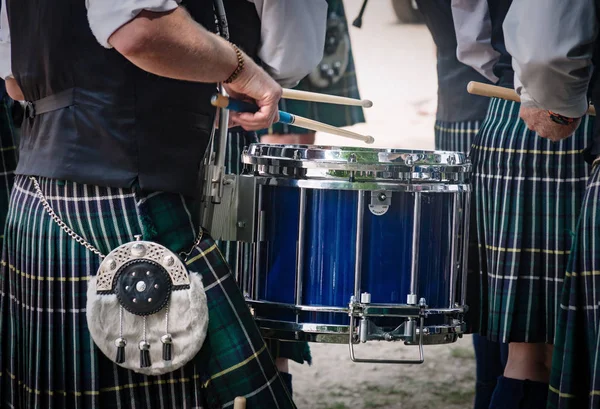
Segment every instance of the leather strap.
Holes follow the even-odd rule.
[[[39,100],[31,102],[26,100],[25,105],[25,117],[31,119],[35,118],[35,116],[65,108],[74,105],[74,88],[70,88],[55,94],[53,94]]]

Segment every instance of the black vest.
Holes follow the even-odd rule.
[[[174,192],[196,197],[198,171],[209,140],[215,111],[210,104],[210,97],[215,91],[215,85],[179,81],[156,76],[139,69],[114,50],[105,49],[98,44],[88,25],[86,5],[84,0],[8,0],[8,13],[12,37],[12,68],[27,100],[34,101],[58,95],[65,107],[36,115],[24,121],[20,146],[20,159],[16,173],[76,181],[82,183],[118,187],[129,187],[138,183],[143,190]],[[214,29],[214,15],[211,0],[186,1],[189,13],[201,24],[209,29]]]
[[[514,72],[512,66],[512,58],[506,49],[504,35],[502,26],[513,0],[488,0],[489,12],[492,26],[491,43],[494,49],[501,54],[499,60],[495,65],[493,70],[495,75],[499,78],[498,86],[513,88],[514,80]]]
[[[489,105],[489,98],[472,95],[467,92],[466,88],[469,81],[476,81],[488,83],[487,79],[472,68],[458,61],[456,54],[457,44],[456,35],[453,20],[450,0],[419,0],[418,6],[431,33],[437,49],[438,99],[437,120],[447,122],[475,121],[484,119]]]

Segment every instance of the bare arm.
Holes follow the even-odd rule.
[[[214,83],[226,80],[234,71],[237,65],[237,59],[236,54],[232,47],[224,40],[206,30],[192,19],[181,6],[172,11],[164,13],[158,13],[143,11],[135,18],[114,32],[109,39],[109,43],[120,53],[137,66],[146,71],[157,75],[177,79],[198,82]]]
[[[145,71],[161,76],[182,80],[210,83],[224,82],[234,72],[238,64],[236,52],[226,41],[209,32],[195,22],[183,8],[179,7],[172,11],[163,13],[144,11],[114,32],[109,38],[109,44],[134,64]],[[231,116],[235,123],[249,130],[266,128],[278,119],[278,104],[282,92],[281,87],[247,56],[245,56],[245,67],[239,77],[226,88],[234,96],[255,100],[260,109],[257,113],[232,113]]]

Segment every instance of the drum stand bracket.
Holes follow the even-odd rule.
[[[221,203],[212,203],[212,216],[208,223],[207,227],[215,240],[234,241],[250,243],[254,241],[256,233],[256,199],[257,193],[256,178],[248,176],[227,174],[223,176]]]
[[[391,316],[388,314],[381,314],[388,311],[390,307],[371,305],[368,303],[358,303],[353,296],[349,306],[350,323],[349,334],[349,350],[351,361],[358,363],[397,364],[422,364],[424,361],[423,339],[424,335],[424,323],[427,307],[425,298],[421,298],[419,305],[412,308],[403,307],[397,312],[399,316],[404,316],[408,319],[404,322],[393,331],[385,332],[371,321],[368,317],[376,317]],[[409,344],[414,344],[418,337],[419,359],[394,360],[388,359],[371,359],[357,358],[354,349],[354,344],[357,343],[357,332],[358,334],[358,341],[362,343],[375,340],[384,341],[397,341],[402,340]],[[371,297],[364,297],[366,293],[361,296],[361,301],[367,300]],[[357,319],[359,323],[357,328],[355,323]],[[417,332],[417,319],[419,324]]]

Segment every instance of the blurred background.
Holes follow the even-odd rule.
[[[433,133],[437,86],[435,48],[429,30],[422,24],[411,0],[371,0],[366,10],[361,30],[351,26],[361,7],[363,0],[344,0],[361,96],[374,102],[374,107],[365,110],[366,122],[347,128],[355,131],[374,136],[376,147],[430,150],[434,145]],[[471,408],[474,394],[475,364],[470,335],[466,336],[455,344],[425,347],[425,363],[421,365],[390,365],[356,364],[351,362],[346,345],[311,344],[314,361],[312,366],[291,364],[291,371],[294,377],[294,396],[299,409],[404,409]],[[380,342],[356,346],[358,355],[373,358],[418,358],[417,347],[407,347],[399,343]],[[316,144],[365,146],[344,138],[317,133]]]

